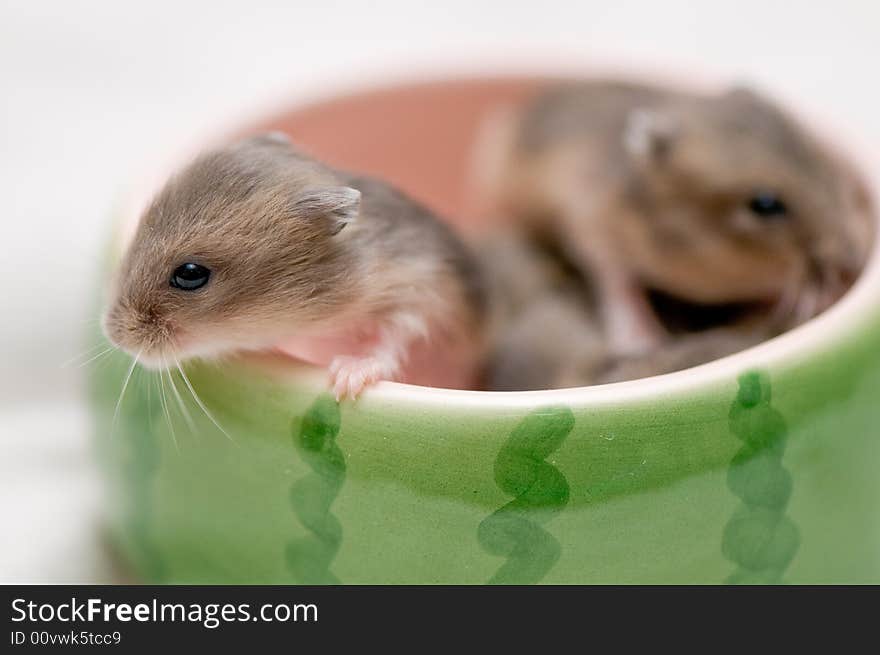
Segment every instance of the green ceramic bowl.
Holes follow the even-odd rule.
[[[880,577],[880,257],[876,251],[868,270],[848,295],[831,310],[790,333],[748,351],[679,373],[613,385],[558,391],[501,393],[443,390],[383,382],[354,402],[335,403],[326,393],[324,373],[266,357],[246,357],[218,365],[192,364],[185,371],[213,421],[194,400],[183,378],[136,370],[114,420],[116,404],[130,362],[121,355],[93,369],[92,395],[112,538],[138,579],[154,583],[879,583]],[[331,162],[385,175],[462,225],[468,213],[464,184],[468,147],[484,112],[535,89],[534,80],[495,80],[416,85],[355,95],[283,114],[258,126],[282,128]]]

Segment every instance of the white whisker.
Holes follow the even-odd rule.
[[[107,365],[115,360],[115,355],[120,352],[118,348],[114,348],[112,352],[96,360],[93,364],[94,368],[92,370],[95,372],[99,371],[106,367]]]
[[[182,414],[190,429],[192,434],[194,434],[198,439],[198,432],[194,422],[188,410],[185,405],[173,379],[171,370],[168,368],[164,370],[167,372],[169,383],[176,398]]]
[[[118,401],[115,408],[113,418],[111,424],[111,435],[113,434],[118,416],[127,387],[143,350],[140,350],[134,358],[129,368],[125,377]]]
[[[110,347],[106,349],[91,357],[87,360],[77,365],[76,368],[81,368],[103,357],[117,349],[114,347]]]
[[[161,392],[160,399],[168,424],[176,450],[179,452],[179,447],[176,436],[166,398],[165,391],[164,377],[160,369],[159,378]],[[163,360],[163,368],[165,366]]]
[[[73,364],[77,360],[81,358],[86,357],[100,348],[108,346],[106,341],[101,341],[103,342],[98,343],[82,352],[66,360],[59,365],[59,368],[65,368]]]
[[[191,393],[195,401],[209,419],[233,444],[237,444],[231,436],[218,422],[208,410],[196,392],[188,377],[181,366],[179,361],[175,357],[175,362],[178,370]]]
[[[153,433],[152,412],[151,400],[152,392],[152,384],[154,381],[152,374],[148,373],[148,382],[146,386],[147,394],[147,413],[149,430],[151,434]]]

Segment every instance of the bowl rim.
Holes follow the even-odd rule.
[[[405,402],[424,406],[529,408],[551,404],[615,406],[658,399],[732,383],[740,373],[751,368],[777,369],[789,367],[811,353],[832,349],[835,341],[857,333],[869,322],[872,313],[880,310],[880,214],[875,213],[876,230],[866,265],[853,286],[830,308],[793,329],[759,344],[727,356],[676,372],[613,383],[566,388],[525,391],[493,391],[450,389],[387,381],[380,382],[365,391],[360,398],[384,404]],[[542,73],[483,74],[478,71],[463,71],[461,75],[446,74],[428,77],[394,78],[388,83],[362,86],[348,84],[315,98],[273,104],[256,118],[272,117],[299,108],[317,108],[326,103],[409,88],[439,85],[467,80],[471,82],[546,78],[571,79],[618,75],[638,80],[646,76],[609,66],[574,71],[563,68]],[[230,120],[148,166],[136,185],[126,193],[110,252],[118,256],[133,233],[140,211],[170,171],[200,150],[255,123],[252,116],[243,120]],[[833,116],[822,116],[822,123],[829,124],[835,131],[816,129],[816,118],[799,110],[796,115],[821,136],[835,135],[832,142],[836,150],[844,155],[864,178],[875,200],[880,200],[880,157],[871,155],[855,137],[853,127],[841,133]],[[275,356],[241,353],[238,360],[272,374],[281,381],[306,380],[318,383],[326,377],[319,367]]]

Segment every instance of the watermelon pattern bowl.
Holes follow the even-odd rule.
[[[325,372],[268,355],[242,356],[219,363],[189,363],[182,374],[134,370],[122,401],[117,404],[131,361],[119,353],[91,370],[90,386],[100,464],[106,485],[106,521],[112,542],[136,580],[163,583],[384,584],[681,583],[880,583],[880,255],[875,248],[870,264],[852,290],[830,310],[782,336],[738,354],[678,373],[615,384],[565,390],[505,393],[441,389],[383,382],[353,401],[336,402],[327,391]],[[489,111],[535,91],[543,81],[513,78],[422,83],[357,93],[286,111],[248,128],[279,129],[332,164],[385,177],[468,230],[467,162],[478,127]]]

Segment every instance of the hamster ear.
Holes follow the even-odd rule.
[[[331,221],[331,235],[337,234],[346,226],[356,219],[360,210],[361,191],[350,187],[340,186],[307,189],[295,202],[295,208],[298,214],[305,217],[314,218],[324,217]]]
[[[285,133],[278,131],[272,131],[255,135],[247,138],[244,143],[256,146],[292,147],[292,143],[289,137]]]
[[[798,121],[789,114],[783,107],[778,105],[770,98],[748,87],[742,86],[733,86],[719,96],[720,103],[723,109],[747,124],[764,124],[771,129],[779,129],[781,125],[786,123],[798,125]]]
[[[624,149],[634,158],[645,161],[662,159],[669,150],[678,132],[678,127],[673,119],[668,115],[657,109],[637,108],[629,112],[623,134]]]
[[[770,97],[760,92],[745,86],[734,86],[725,91],[720,97],[722,102],[732,111],[739,115],[765,116],[778,121],[788,122],[792,121],[796,123],[783,106],[779,105]]]
[[[259,143],[265,143],[266,145],[285,146],[291,145],[289,136],[288,136],[283,132],[276,130],[272,132],[265,132],[252,138]]]

